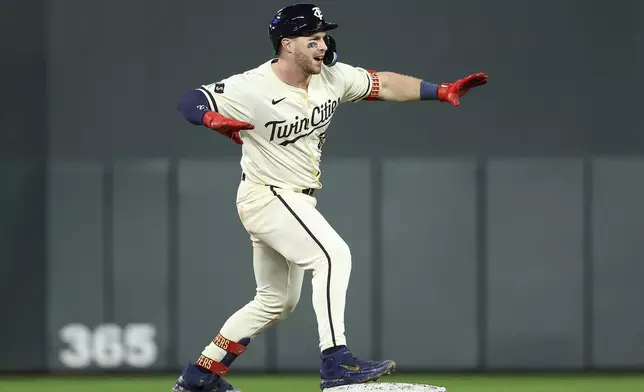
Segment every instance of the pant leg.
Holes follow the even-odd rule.
[[[236,342],[244,338],[253,339],[264,330],[289,316],[299,301],[304,272],[299,266],[289,262],[280,254],[270,247],[251,236],[253,247],[253,264],[256,283],[256,294],[252,300],[229,317],[220,330],[220,334],[227,339]],[[211,342],[201,354],[216,361],[221,361],[226,352]]]
[[[313,307],[317,318],[320,350],[339,345],[346,344],[344,321],[346,298],[351,269],[351,255],[348,245],[331,226],[316,208],[316,198],[304,194],[266,186],[249,184],[245,193],[249,196],[238,200],[238,209],[246,230],[264,243],[277,251],[289,261],[300,266],[303,270],[312,270]]]

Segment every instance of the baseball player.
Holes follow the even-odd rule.
[[[254,299],[230,316],[194,364],[188,363],[173,388],[174,392],[225,392],[238,390],[223,379],[235,359],[245,352],[252,339],[267,328],[287,318],[299,301],[304,272],[312,269],[313,305],[317,320],[319,341],[321,389],[376,380],[396,369],[394,360],[368,361],[355,358],[347,344],[344,321],[346,295],[352,263],[350,248],[316,208],[315,192],[322,187],[320,166],[321,154],[330,122],[340,104],[364,100],[407,101],[432,100],[459,105],[459,100],[472,88],[487,83],[487,75],[480,73],[470,75],[453,83],[434,84],[415,78],[390,72],[378,72],[338,62],[335,40],[327,32],[339,26],[325,20],[321,9],[313,4],[295,4],[279,10],[270,22],[269,34],[276,55],[257,67],[190,91],[181,97],[178,109],[188,122],[210,128],[241,145],[241,179],[237,190],[236,205],[241,222],[250,235],[253,251],[253,264],[257,287]]]

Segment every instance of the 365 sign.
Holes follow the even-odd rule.
[[[64,325],[59,331],[59,338],[63,345],[58,354],[59,361],[66,367],[74,369],[80,369],[94,366],[107,369],[128,366],[136,368],[144,368],[149,367],[157,361],[159,352],[156,340],[156,328],[153,324],[138,323],[128,324],[123,326],[111,323],[98,325],[94,328],[78,323]]]

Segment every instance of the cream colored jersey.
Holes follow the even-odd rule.
[[[369,96],[373,88],[373,81],[366,69],[339,62],[332,67],[323,66],[320,74],[312,76],[308,91],[285,84],[274,73],[270,60],[258,67],[211,84],[202,86],[199,90],[207,96],[211,108],[225,116],[253,124],[255,129],[239,133],[243,141],[241,167],[248,180],[256,183],[294,189],[321,188],[320,162],[327,129],[340,103],[359,101]]]

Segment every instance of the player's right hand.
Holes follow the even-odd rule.
[[[253,130],[255,126],[247,122],[240,121],[230,118],[225,117],[219,113],[212,111],[207,111],[203,117],[202,121],[205,126],[213,130],[214,130],[230,139],[237,144],[241,145],[243,142],[238,133],[242,130]]]

